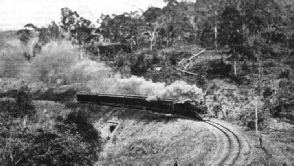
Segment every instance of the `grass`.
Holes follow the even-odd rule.
[[[106,124],[110,120],[118,121],[119,124],[113,137],[107,143],[104,148],[104,156],[102,161],[103,165],[116,165],[120,164],[125,165],[138,165],[158,164],[160,165],[173,164],[175,159],[178,158],[180,163],[184,165],[198,163],[205,163],[209,162],[210,152],[214,150],[215,140],[216,139],[212,133],[208,132],[208,129],[200,127],[201,125],[194,121],[183,119],[179,119],[178,117],[152,113],[148,111],[131,109],[106,107],[85,104],[79,107],[84,110],[88,110],[92,112],[92,119],[97,129],[98,128]]]

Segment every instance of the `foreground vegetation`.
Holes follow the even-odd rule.
[[[57,103],[44,101],[34,102],[30,99],[29,93],[25,89],[20,89],[15,99],[11,98],[1,99],[0,104],[1,113],[0,114],[1,128],[0,141],[1,145],[0,152],[0,163],[7,165],[83,165],[93,165],[98,159],[102,146],[102,140],[99,133],[94,127],[90,121],[87,112],[67,109],[62,105]]]

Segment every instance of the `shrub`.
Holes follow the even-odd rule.
[[[79,110],[77,110],[68,114],[66,118],[64,119],[63,119],[62,123],[66,125],[64,126],[59,126],[59,129],[63,130],[65,126],[71,126],[74,128],[66,128],[68,129],[73,133],[77,132],[82,137],[85,142],[94,143],[94,144],[98,142],[96,141],[99,141],[99,133],[90,122],[90,116],[87,112]]]
[[[22,117],[26,116],[26,115],[30,117],[31,116],[35,114],[35,110],[33,105],[32,104],[32,98],[30,94],[29,90],[27,86],[22,86],[18,91],[18,93],[16,97],[16,102],[18,109],[18,111],[17,116]]]
[[[32,142],[33,146],[27,149],[27,153],[28,155],[26,159],[29,161],[24,161],[24,163],[30,163],[33,165],[44,165],[42,164],[51,165],[92,165],[97,161],[98,155],[97,157],[97,152],[90,154],[88,149],[93,149],[93,145],[83,142],[81,137],[77,134],[72,134],[66,131],[61,133],[57,131],[51,130],[53,131],[47,130],[39,129],[37,133],[33,136]]]
[[[93,165],[97,161],[98,157],[98,151],[90,153],[89,149],[93,149],[93,145],[88,143],[83,142],[81,137],[77,134],[72,134],[66,131],[61,133],[55,130],[45,129],[37,129],[35,130],[22,128],[20,123],[18,124],[14,124],[14,126],[10,126],[11,130],[9,133],[11,138],[0,137],[2,143],[4,144],[3,149],[0,153],[0,162],[3,164],[8,166],[13,165]],[[7,129],[6,132],[1,131],[1,134],[4,135],[8,134]]]
[[[292,102],[294,98],[293,94],[294,92],[294,82],[290,80],[286,79],[283,79],[279,81],[279,87],[275,94],[276,95],[271,95],[273,96],[269,103],[267,103],[264,107],[270,112],[272,116],[276,117],[280,115],[280,113],[284,112],[288,112],[292,111],[293,107],[293,102]],[[274,90],[269,90],[265,89],[264,94],[262,94],[268,96],[270,93],[273,94]]]
[[[250,108],[252,109],[247,110],[241,114],[240,113],[239,119],[243,124],[244,125],[248,127],[249,129],[254,130],[255,128],[255,121],[256,117],[255,116],[255,112],[254,108]],[[268,125],[269,112],[263,109],[258,111],[258,129],[261,130],[265,129]]]
[[[101,149],[101,138],[99,134],[84,114],[77,112],[71,112],[64,120],[61,116],[61,120],[54,123],[56,127],[49,128],[39,127],[40,123],[33,123],[25,127],[24,127],[21,119],[14,119],[0,114],[0,141],[1,145],[0,152],[0,162],[4,165],[54,165],[92,165],[97,162],[99,153]]]
[[[22,159],[26,157],[25,154],[25,149],[32,145],[29,143],[31,139],[30,134],[29,134],[27,129],[23,128],[20,120],[14,119],[13,119],[7,115],[7,110],[6,112],[5,110],[6,114],[4,112],[0,112],[0,144],[0,161],[1,165],[5,166],[16,165],[24,165],[26,164],[22,162]]]
[[[273,89],[270,87],[265,87],[265,89],[263,91],[263,98],[266,98],[270,96],[274,93],[274,89]]]
[[[22,118],[26,116],[30,117],[34,115],[35,113],[35,109],[33,105],[32,104],[31,96],[27,88],[25,87],[21,87],[14,95],[15,100],[2,100],[0,104],[0,111],[12,117],[17,118]]]
[[[93,125],[90,121],[90,116],[87,112],[79,110],[77,110],[68,114],[66,118],[59,118],[59,121],[61,121],[61,125],[56,126],[58,130],[62,133],[65,131],[67,131],[71,134],[75,135],[79,135],[81,139],[80,141],[88,145],[87,149],[84,153],[88,160],[92,162],[97,161],[98,159],[98,152],[101,151],[102,140],[101,139],[100,133],[95,129]]]
[[[208,83],[205,78],[206,77],[200,74],[199,73],[196,77],[195,81],[197,86],[203,89],[206,89],[208,85]]]
[[[207,72],[207,78],[212,79],[212,78],[221,77],[229,77],[230,75],[232,70],[232,66],[229,64],[224,63],[223,61],[218,61],[218,60],[216,61],[211,61],[209,64],[209,66]]]
[[[144,52],[140,52],[135,54],[131,57],[130,62],[131,73],[138,76],[141,76],[146,73],[149,68],[154,64],[158,63],[159,61],[158,57],[156,57],[155,52],[150,51],[146,51]]]
[[[177,55],[176,54],[172,54],[169,56],[169,60],[171,64],[172,65],[176,65],[177,63]]]
[[[284,70],[280,72],[277,77],[279,79],[285,78],[289,79],[290,77],[290,70]]]

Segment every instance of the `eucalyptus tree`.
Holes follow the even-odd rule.
[[[192,18],[191,23],[192,21],[194,25],[194,29],[195,31],[196,29],[197,33],[198,42],[200,42],[203,47],[214,47],[216,50],[218,47],[218,39],[217,41],[219,30],[219,19],[221,15],[221,14],[224,10],[226,5],[229,2],[222,0],[198,0],[193,4],[195,5],[190,5],[190,11],[195,14]]]
[[[135,11],[135,12],[125,13],[118,15],[113,14],[112,16],[106,15],[101,15],[99,23],[100,23],[100,26],[101,32],[104,38],[108,38],[111,42],[116,43],[127,43],[133,46],[135,45],[136,47],[138,40],[137,42],[137,37],[139,34],[139,27],[141,26],[142,22],[141,17],[139,13]]]
[[[281,10],[281,17],[282,21],[281,21],[283,26],[280,26],[283,28],[280,28],[284,36],[284,42],[286,46],[287,50],[288,56],[290,56],[293,48],[294,48],[294,43],[293,45],[294,39],[294,1],[288,0],[283,1],[279,2]]]
[[[235,8],[231,6],[227,6],[223,12],[220,19],[220,23],[219,34],[218,39],[220,46],[227,46],[231,49],[234,60],[234,73],[236,77],[237,75],[236,65],[236,61],[237,59],[238,61],[239,57],[240,46],[242,46],[244,42],[244,37],[241,31],[242,27],[241,16],[238,10]]]
[[[92,32],[95,30],[96,30],[91,23],[92,22],[80,16],[76,11],[72,11],[71,9],[67,8],[62,8],[61,11],[61,28],[65,29],[66,31],[70,31],[72,35],[72,37],[74,37],[77,43],[85,42],[86,38],[90,37]]]
[[[150,7],[142,14],[142,18],[144,23],[142,24],[141,25],[139,29],[140,35],[139,37],[140,39],[145,38],[149,40],[150,44],[150,50],[153,50],[153,48],[156,44],[157,39],[159,36],[159,32],[162,32],[163,34],[165,24],[164,19],[165,19],[164,17],[161,9],[156,7]],[[144,40],[142,41],[141,39],[141,42],[144,42]]]
[[[84,53],[87,44],[90,40],[87,39],[92,38],[93,38],[94,32],[98,29],[95,29],[94,25],[91,24],[91,21],[79,16],[79,14],[75,11],[70,10],[72,9],[66,8],[62,8],[61,11],[61,28],[65,30],[71,34],[71,39],[73,44],[77,45],[80,51],[80,57],[81,59]]]
[[[166,46],[171,46],[176,38],[182,39],[186,36],[193,31],[193,25],[191,24],[189,15],[187,12],[189,8],[189,3],[185,2],[178,2],[175,0],[166,0],[167,4],[162,10],[163,14],[168,19],[165,19],[165,23],[166,25],[165,29],[165,33],[167,40],[168,45]]]
[[[281,6],[274,0],[233,0],[227,1],[224,5],[224,9],[221,14],[219,18],[219,32],[218,41],[221,46],[228,46],[231,50],[234,60],[234,61],[247,59],[254,60],[258,60],[259,64],[259,75],[261,75],[261,61],[266,55],[271,53],[270,48],[275,47],[271,44],[276,44],[281,42],[283,38],[283,35],[279,35],[282,26],[281,17]]]
[[[193,33],[193,25],[191,24],[189,15],[187,13],[189,3],[185,2],[179,2],[175,0],[165,0],[167,3],[167,5],[161,9],[154,7],[149,7],[143,14],[143,19],[145,23],[141,28],[142,31],[145,37],[149,39],[151,51],[155,46],[168,47],[173,45],[175,39],[187,40],[188,36]]]

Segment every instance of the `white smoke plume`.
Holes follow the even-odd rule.
[[[82,83],[86,83],[94,81],[95,83],[100,84],[102,80],[109,77],[110,74],[111,76],[111,68],[106,66],[104,63],[101,63],[87,59],[84,59],[76,62],[71,68],[69,73],[67,73],[67,79],[70,80],[74,80],[75,82]]]
[[[101,62],[94,61],[86,58],[82,60],[78,59],[79,51],[68,42],[63,42],[59,43],[50,43],[43,49],[41,54],[34,59],[31,66],[33,77],[38,80],[47,82],[52,84],[53,83],[63,82],[64,84],[81,83],[85,85],[94,93],[105,93],[121,95],[136,95],[147,96],[149,100],[156,100],[173,99],[177,100],[194,99],[196,100],[201,98],[202,94],[202,90],[195,85],[190,85],[183,81],[177,81],[170,85],[166,85],[165,83],[157,82],[156,83],[149,80],[146,80],[142,77],[132,76],[129,78],[124,77],[118,73],[113,73],[112,69]]]
[[[95,84],[95,80],[90,81],[88,85],[91,88],[92,92],[100,93],[104,93],[130,95],[135,95],[148,96],[147,100],[156,100],[173,99],[179,101],[187,99],[191,99],[200,100],[202,94],[202,90],[195,85],[190,85],[183,81],[177,81],[171,84],[172,85],[167,85],[164,83],[159,82],[155,83],[149,80],[145,80],[145,79],[141,77],[133,76],[129,78],[121,78],[120,75],[116,75],[113,77],[104,79]]]

